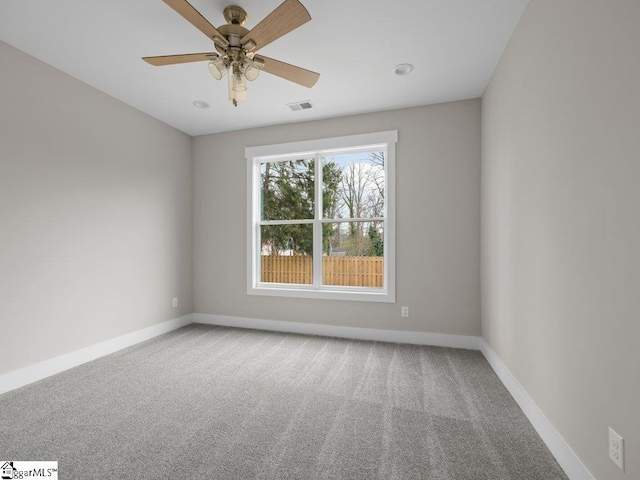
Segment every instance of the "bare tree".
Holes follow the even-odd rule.
[[[372,217],[382,217],[384,213],[385,185],[385,173],[384,169],[385,159],[385,153],[381,151],[379,152],[373,152],[369,153],[369,160],[376,168],[371,168],[371,181],[375,189],[370,192],[368,202]]]
[[[340,189],[340,206],[345,218],[365,218],[383,216],[384,201],[384,153],[370,153],[371,163],[353,163],[344,167]],[[349,227],[348,249],[351,255],[360,256],[367,255],[371,248],[371,241],[369,232],[365,231],[367,225],[363,222],[350,222]]]

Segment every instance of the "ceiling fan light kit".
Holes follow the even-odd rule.
[[[304,6],[297,0],[286,0],[250,31],[244,27],[247,20],[247,13],[240,6],[230,5],[225,8],[223,14],[228,23],[216,29],[191,5],[185,0],[162,0],[207,36],[213,42],[216,52],[148,57],[143,57],[144,61],[155,66],[160,66],[200,61],[208,61],[208,67],[211,74],[216,80],[221,80],[225,75],[229,75],[228,90],[229,98],[236,107],[238,101],[248,98],[246,81],[255,81],[262,70],[269,73],[310,88],[317,82],[320,74],[308,70],[256,54],[258,50],[311,20],[310,16]]]

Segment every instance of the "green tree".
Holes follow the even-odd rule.
[[[336,218],[339,204],[339,189],[342,179],[342,170],[336,162],[332,161],[325,161],[323,164],[322,179],[323,177],[322,195],[323,203],[323,218]],[[339,228],[338,224],[332,223],[326,223],[322,225],[323,233],[323,252],[331,254],[331,240]]]
[[[368,234],[369,238],[371,242],[371,246],[368,253],[368,256],[384,256],[384,241],[377,228],[373,224],[369,227]]]
[[[315,159],[300,159],[290,161],[265,163],[262,167],[261,177],[262,185],[262,220],[290,220],[313,219],[315,214]],[[296,254],[313,255],[313,227],[309,224],[262,226],[262,244],[270,247],[270,253],[275,256],[285,251],[291,251]],[[323,214],[328,217],[335,211],[339,186],[342,174],[340,168],[333,162],[323,162]],[[325,223],[323,230],[325,239],[331,234],[333,226]]]

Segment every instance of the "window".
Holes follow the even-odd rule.
[[[248,164],[248,294],[386,302],[395,302],[395,250],[394,188],[396,131],[384,132],[294,143],[246,148],[245,153]]]

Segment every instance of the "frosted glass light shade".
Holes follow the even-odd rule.
[[[233,75],[230,71],[229,77],[228,88],[229,100],[243,100],[247,99],[247,93],[246,80],[239,70]]]
[[[212,75],[216,80],[220,80],[228,72],[228,68],[220,58],[216,58],[208,63],[209,70]]]
[[[254,81],[259,76],[260,70],[261,69],[257,68],[251,61],[246,67],[244,71],[244,74],[247,80],[252,81]]]
[[[247,91],[246,80],[242,72],[238,71],[238,72],[234,73],[232,81],[232,90],[236,92]]]

